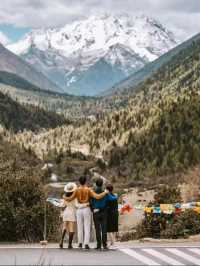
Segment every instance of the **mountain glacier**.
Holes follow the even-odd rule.
[[[77,21],[60,28],[42,29],[33,30],[24,36],[24,38],[15,43],[8,45],[7,48],[27,61],[38,70],[44,74],[52,81],[62,88],[66,93],[70,93],[76,95],[87,95],[94,96],[111,87],[116,83],[139,70],[146,64],[156,59],[177,45],[177,41],[172,33],[165,28],[157,21],[144,15],[134,17],[127,14],[116,15],[106,14],[96,16],[92,16],[85,20]]]

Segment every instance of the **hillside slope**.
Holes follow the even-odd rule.
[[[154,109],[155,115],[148,118],[147,125],[136,131],[130,131],[127,139],[125,143],[122,147],[113,147],[107,155],[107,158],[111,167],[116,167],[122,170],[122,172],[126,170],[129,172],[129,177],[137,179],[166,175],[177,172],[198,164],[200,161],[200,126],[199,122],[200,116],[200,93],[192,90],[190,91],[186,91],[176,98],[172,99],[166,99],[160,102],[158,108]],[[145,112],[140,115],[145,116]]]
[[[43,90],[32,84],[26,80],[15,74],[3,71],[0,71],[0,92],[6,94],[10,97],[15,101],[17,99],[18,102],[22,104],[31,105],[37,106],[47,111],[54,112],[59,114],[63,114],[65,117],[76,118],[84,117],[92,115],[99,112],[99,108],[96,99],[92,97],[83,97],[70,95],[56,92]],[[101,109],[104,109],[107,107]]]
[[[42,91],[41,89],[27,81],[27,80],[13,73],[11,73],[4,71],[0,71],[0,84],[3,84],[18,88],[25,90],[32,91]]]
[[[50,91],[43,90],[35,86],[24,79],[15,74],[3,71],[0,71],[0,92],[9,95],[15,102],[16,98],[19,103],[24,104],[37,106],[46,110],[60,114],[62,114],[66,117],[71,119],[78,119],[83,118],[85,119],[91,116],[95,116],[95,115],[116,109],[120,107],[117,100],[105,98],[101,98],[81,96],[76,96]]]
[[[200,34],[197,34],[197,35],[183,43],[179,45],[152,62],[149,63],[140,70],[135,73],[134,74],[129,76],[128,78],[117,84],[110,89],[101,94],[102,95],[107,96],[105,95],[120,94],[120,93],[124,94],[128,93],[128,90],[132,90],[137,87],[137,85],[145,79],[149,77],[154,73],[160,69],[161,67],[169,62],[180,52],[187,48],[188,47],[194,42],[199,40],[200,38]]]
[[[1,44],[0,45],[0,71],[2,71],[12,73],[17,75],[28,81],[38,87],[45,90],[60,91],[62,90],[57,86],[44,75],[31,66],[30,64],[26,62],[18,56],[13,53],[7,49]]]
[[[42,128],[54,128],[58,126],[60,126],[64,124],[67,124],[67,121],[63,117],[51,112],[48,112],[44,110],[37,107],[31,106],[24,106],[13,100],[8,96],[0,92],[0,125],[1,125],[7,129],[12,131],[15,132],[22,131],[26,129],[27,130],[37,131]]]

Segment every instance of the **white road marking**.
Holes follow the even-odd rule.
[[[142,263],[142,265],[149,265],[153,266],[153,265],[157,266],[161,265],[160,264],[147,257],[142,255],[131,249],[121,249],[119,250],[130,256],[134,258]]]
[[[171,253],[173,253],[173,254],[182,258],[196,265],[200,265],[200,259],[198,259],[188,254],[186,254],[186,253],[175,248],[174,249],[170,248],[167,248],[166,250]]]
[[[166,263],[166,261],[168,265],[181,266],[186,265],[182,263],[162,253],[156,250],[152,249],[141,249],[145,252],[162,260]]]
[[[189,248],[188,250],[200,256],[200,249],[198,248]]]

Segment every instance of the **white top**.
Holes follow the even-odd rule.
[[[86,203],[82,204],[78,203],[77,199],[75,199],[69,202],[64,201],[62,202],[62,206],[65,207],[65,211],[64,209],[62,216],[63,218],[63,222],[67,222],[68,221],[72,222],[76,222],[76,209],[78,209],[88,207],[88,203]]]
[[[73,200],[73,201],[65,203],[66,208],[65,209],[63,212],[63,222],[71,221],[72,222],[76,222],[76,213],[75,200]]]

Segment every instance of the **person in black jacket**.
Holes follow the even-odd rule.
[[[112,193],[108,193],[102,198],[98,200],[93,198],[91,199],[90,204],[91,202],[91,207],[93,212],[93,216],[96,234],[97,244],[97,250],[101,250],[102,245],[103,243],[103,249],[105,250],[109,249],[107,247],[107,205],[109,201],[116,201],[117,199],[117,197],[116,196],[111,194]],[[95,191],[98,195],[99,194],[103,192],[103,181],[100,177],[96,182],[96,187]]]
[[[118,232],[118,219],[119,215],[118,208],[118,201],[117,197],[115,198],[117,199],[110,201],[108,201],[107,204],[107,228],[108,238],[109,238],[111,242],[111,246],[114,246],[115,241],[116,237],[116,233]],[[116,196],[116,195],[113,194],[113,187],[110,183],[106,188],[112,196]]]

